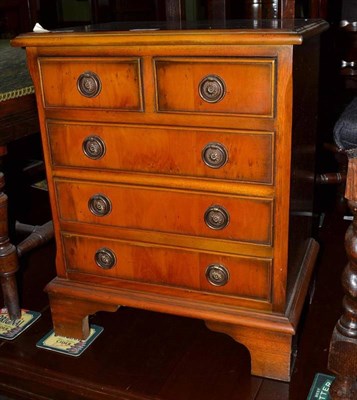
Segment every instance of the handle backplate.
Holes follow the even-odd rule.
[[[226,93],[226,86],[224,81],[221,77],[214,75],[209,75],[204,77],[199,84],[199,94],[201,98],[205,101],[209,103],[216,103],[222,100]]]
[[[228,269],[224,266],[220,264],[212,264],[207,267],[205,275],[206,275],[206,278],[211,285],[216,286],[223,286],[227,284],[229,280],[229,273]]]
[[[214,205],[214,206],[209,207],[206,211],[204,215],[204,219],[207,226],[212,229],[216,230],[220,230],[223,229],[229,224],[230,218],[228,211],[223,207],[218,205]]]
[[[220,143],[215,142],[211,142],[206,145],[203,149],[201,155],[204,162],[208,167],[216,169],[220,168],[226,164],[228,160],[228,152],[224,145]]]
[[[104,156],[106,151],[106,147],[104,141],[98,136],[89,136],[84,139],[82,146],[82,150],[85,155],[89,158],[94,160],[98,160]]]
[[[114,252],[111,249],[107,248],[101,248],[95,252],[95,261],[98,266],[103,269],[110,269],[114,267],[116,263],[116,256]]]
[[[88,203],[88,207],[91,213],[97,216],[104,217],[102,216],[108,215],[111,211],[112,207],[110,199],[106,196],[102,194],[95,194],[89,199]]]
[[[96,73],[90,71],[86,71],[79,76],[77,82],[77,88],[81,95],[82,95],[89,98],[96,97],[100,92],[102,87],[100,78],[99,77]]]

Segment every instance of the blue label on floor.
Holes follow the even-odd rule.
[[[315,376],[314,380],[309,393],[307,400],[331,400],[331,398],[329,394],[329,390],[332,383],[335,378],[336,377],[324,374],[318,373]]]

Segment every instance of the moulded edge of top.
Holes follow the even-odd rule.
[[[12,46],[17,47],[48,47],[71,46],[110,46],[147,45],[171,45],[169,46],[189,45],[298,45],[302,43],[304,39],[320,34],[328,28],[328,23],[322,20],[311,20],[297,29],[238,29],[174,30],[107,31],[85,32],[73,32],[59,31],[47,33],[31,33],[21,34],[11,41]]]

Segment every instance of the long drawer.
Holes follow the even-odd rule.
[[[69,233],[63,233],[62,238],[66,259],[66,268],[68,272],[77,272],[105,277],[178,287],[215,293],[269,301],[271,296],[271,285],[272,261],[268,259],[241,257],[218,254],[202,253],[167,247],[162,247],[144,243],[130,243],[121,241],[74,235]]]
[[[64,180],[58,179],[55,183],[60,219],[69,222],[77,222],[151,231],[216,238],[270,245],[272,240],[273,199],[268,199],[218,195],[206,193],[135,186],[131,186]]]
[[[57,166],[64,166],[166,174],[223,179],[271,184],[273,179],[274,139],[273,133],[265,132],[210,130],[145,126],[147,127],[92,124],[88,125],[65,122],[48,122],[47,129],[50,146],[52,165]]]

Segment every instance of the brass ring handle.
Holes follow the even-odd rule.
[[[228,160],[228,152],[224,145],[220,143],[213,142],[207,144],[202,151],[202,159],[208,167],[216,169],[220,168],[226,164]]]
[[[114,267],[116,263],[116,256],[114,252],[111,249],[107,248],[102,248],[98,250],[97,250],[94,258],[96,263],[100,268],[105,269],[110,269]]]
[[[228,269],[224,266],[220,264],[212,264],[207,267],[205,275],[209,283],[214,286],[223,286],[227,284],[229,280],[229,273]]]
[[[222,100],[226,93],[226,86],[224,81],[221,77],[214,75],[209,75],[204,77],[199,84],[199,94],[201,98],[205,101],[209,103],[216,103]]]
[[[86,71],[79,76],[77,80],[77,88],[81,95],[82,95],[89,98],[95,97],[100,93],[101,89],[101,82],[99,76],[93,72],[89,71]]]
[[[95,160],[97,160],[103,157],[106,151],[106,147],[104,141],[98,136],[89,136],[84,139],[82,146],[82,150],[85,155],[89,158]]]
[[[216,230],[220,230],[223,229],[229,224],[230,218],[228,211],[223,207],[218,205],[214,205],[216,206],[212,206],[207,209],[204,215],[204,220],[207,226],[212,229]]]
[[[110,213],[112,208],[110,199],[104,195],[100,194],[95,194],[89,199],[88,203],[88,207],[91,213],[96,216],[100,216],[101,217],[109,214]]]

